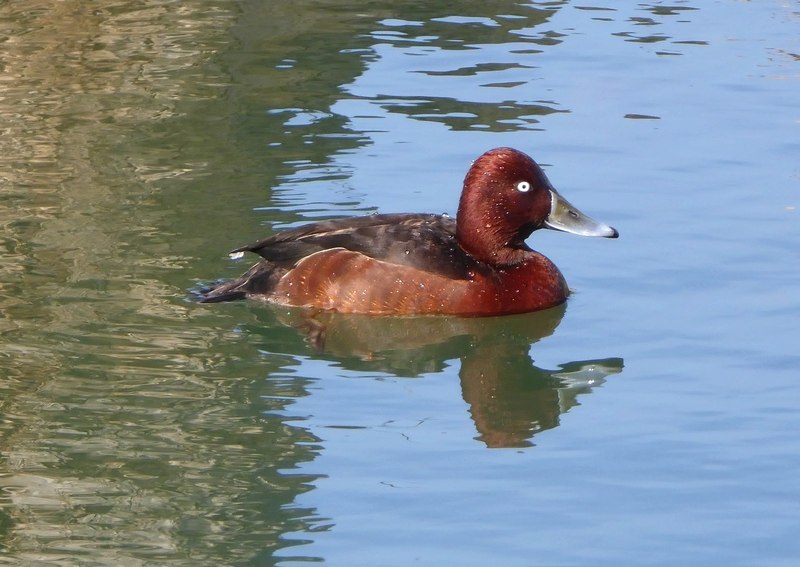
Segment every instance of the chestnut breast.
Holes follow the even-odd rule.
[[[451,277],[405,265],[387,263],[343,248],[321,251],[306,257],[280,279],[272,295],[272,300],[285,305],[303,306],[349,313],[366,313],[390,315],[445,314],[468,316],[495,315],[528,312],[558,305],[566,299],[568,291],[564,278],[554,264],[541,254],[533,253],[526,262],[501,269],[481,265],[470,271],[466,278]]]

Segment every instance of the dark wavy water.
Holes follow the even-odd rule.
[[[791,565],[800,553],[799,411],[800,223],[800,113],[800,6],[795,2],[447,2],[43,2],[0,2],[0,563],[18,565],[261,565],[324,562],[332,565],[741,564]],[[584,211],[621,229],[618,242],[536,233],[529,242],[558,263],[574,291],[566,308],[500,319],[317,317],[252,304],[196,305],[190,290],[242,271],[248,264],[227,260],[225,251],[304,220],[379,211],[455,212],[462,176],[476,155],[501,144],[518,147],[538,158],[559,190]]]

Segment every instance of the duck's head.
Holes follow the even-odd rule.
[[[523,243],[536,229],[547,228],[587,236],[618,238],[618,230],[592,219],[573,206],[556,191],[536,162],[523,152],[510,148],[496,148],[481,155],[472,165],[465,178],[457,216],[457,238],[461,246],[476,259],[495,265],[516,264],[530,249]]]

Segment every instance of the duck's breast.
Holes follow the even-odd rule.
[[[321,251],[304,258],[278,282],[272,298],[276,302],[288,305],[311,307],[348,313],[388,314],[397,315],[433,314],[470,315],[476,316],[497,315],[534,311],[558,305],[566,299],[567,287],[558,269],[544,256],[537,254],[525,264],[502,270],[485,269],[471,271],[468,278],[459,278],[378,260],[357,252],[340,248]]]

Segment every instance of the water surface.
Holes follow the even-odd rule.
[[[0,4],[0,391],[0,563],[70,565],[251,564],[409,565],[668,564],[793,565],[800,553],[795,532],[800,519],[798,379],[800,132],[800,8],[795,2],[592,2],[476,3],[203,2],[188,5],[157,2],[7,2]],[[542,163],[555,186],[577,207],[621,230],[617,242],[538,232],[529,243],[558,263],[574,292],[566,306],[548,312],[497,319],[325,317],[321,328],[301,314],[256,304],[196,305],[190,290],[244,270],[249,264],[227,260],[227,250],[305,220],[374,212],[425,211],[454,213],[468,163],[488,148],[518,146]]]

